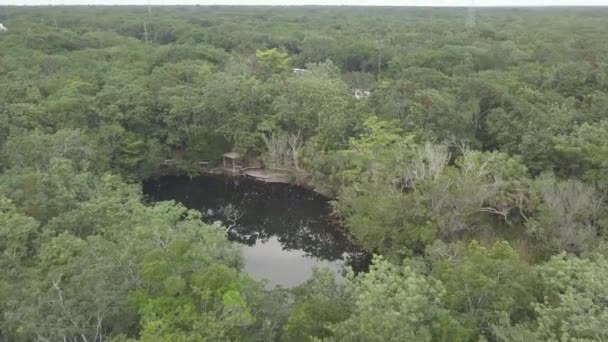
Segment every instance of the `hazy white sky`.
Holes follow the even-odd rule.
[[[42,5],[46,4],[65,5],[83,4],[100,5],[125,5],[138,4],[171,5],[175,4],[186,5],[212,5],[216,4],[231,5],[347,5],[351,6],[355,5],[368,6],[378,5],[387,6],[469,6],[472,2],[477,6],[608,6],[608,0],[0,0],[0,5]]]

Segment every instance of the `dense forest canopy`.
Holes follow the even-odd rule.
[[[608,8],[481,9],[306,7],[0,7],[0,100],[0,341],[608,341]],[[335,215],[360,246],[376,255],[368,273],[350,274],[344,284],[337,283],[333,274],[320,268],[308,282],[295,288],[269,290],[243,272],[238,246],[226,241],[223,228],[203,223],[200,214],[173,202],[146,203],[140,181],[161,175],[198,174],[200,160],[219,165],[223,153],[234,150],[332,198]]]

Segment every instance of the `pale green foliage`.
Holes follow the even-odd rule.
[[[530,199],[527,169],[516,159],[501,153],[478,152],[464,148],[454,167],[448,165],[450,157],[447,147],[428,143],[423,145],[415,143],[412,137],[401,138],[397,129],[389,130],[388,123],[371,119],[366,122],[369,132],[351,141],[351,150],[340,152],[351,157],[348,168],[338,173],[343,179],[342,190],[335,205],[336,210],[345,217],[346,224],[362,244],[369,250],[403,256],[422,251],[425,245],[433,241],[436,236],[448,237],[463,233],[487,229],[497,222],[508,225],[524,219],[529,206]]]
[[[495,152],[491,153],[463,149],[463,155],[456,160],[456,167],[445,167],[440,174],[424,185],[421,191],[428,200],[428,205],[439,225],[442,236],[447,237],[453,234],[478,231],[488,228],[490,224],[503,222],[509,224],[513,221],[520,220],[525,213],[529,202],[527,169],[516,159],[502,153]]]
[[[38,173],[25,174],[26,179],[40,179],[40,186],[44,185],[45,192],[36,192],[52,200],[44,201],[21,195],[28,185],[18,181],[8,183],[8,193],[15,196],[17,207],[4,197],[0,203],[0,230],[3,273],[12,276],[0,282],[0,290],[6,299],[0,306],[3,318],[2,329],[5,336],[17,340],[45,339],[56,340],[94,340],[121,333],[128,333],[135,329],[140,318],[143,336],[170,338],[187,335],[187,330],[195,329],[191,340],[200,340],[200,330],[213,340],[217,337],[236,336],[254,320],[248,308],[248,301],[257,296],[259,286],[239,273],[240,259],[237,249],[226,241],[222,230],[202,223],[198,212],[190,211],[171,203],[162,203],[151,207],[143,206],[137,187],[123,183],[118,176],[107,175],[94,178],[89,174],[75,173],[66,160],[53,160],[48,174]],[[41,230],[35,220],[25,215],[21,211],[40,217],[45,224]],[[184,324],[191,321],[197,312],[202,319],[187,329]],[[129,293],[137,293],[135,302],[130,301]],[[178,311],[182,308],[191,307],[191,313]],[[197,304],[204,299],[208,304]]]
[[[272,106],[273,116],[264,125],[272,130],[280,129],[285,132],[295,134],[300,133],[306,141],[314,136],[314,141],[318,150],[334,149],[345,145],[350,131],[359,118],[351,105],[352,97],[343,81],[326,73],[317,71],[304,74],[294,74],[282,79],[274,79],[272,85],[278,95],[273,99]]]
[[[247,304],[247,293],[258,290],[255,284],[244,276],[239,275],[237,271],[224,265],[216,264],[199,270],[181,269],[181,265],[167,264],[168,261],[161,260],[165,255],[154,256],[155,260],[144,260],[144,283],[156,287],[145,291],[138,291],[135,295],[141,320],[141,332],[143,342],[152,338],[175,341],[209,341],[230,340],[242,337],[240,329],[244,329],[254,321]],[[169,258],[175,257],[182,262],[193,262],[183,255],[167,256]],[[154,276],[146,273],[151,271],[155,272]],[[168,249],[175,249],[172,245]]]
[[[401,130],[395,124],[395,122],[378,120],[378,117],[370,117],[363,123],[364,129],[364,133],[357,138],[351,138],[350,143],[354,149],[360,152],[377,152],[383,147],[387,147],[401,140]]]
[[[411,254],[412,250],[417,250],[435,238],[436,228],[428,215],[428,209],[424,207],[422,195],[418,191],[404,192],[405,188],[414,189],[416,180],[409,177],[414,174],[412,165],[420,148],[409,138],[401,139],[399,135],[400,130],[392,127],[387,123],[371,118],[365,124],[367,131],[360,138],[351,140],[352,150],[341,152],[351,157],[349,168],[338,173],[348,186],[344,186],[335,205],[335,210],[345,217],[346,224],[367,250],[403,256]],[[409,208],[405,212],[402,208]]]
[[[258,290],[257,285],[237,271],[240,264],[240,258],[235,247],[228,243],[219,229],[200,223],[200,214],[180,208],[170,203],[163,203],[154,207],[148,221],[134,227],[134,239],[128,240],[128,245],[134,256],[138,257],[137,267],[141,285],[133,295],[138,307],[138,312],[141,316],[142,339],[153,338],[188,341],[197,341],[203,339],[217,340],[239,335],[241,329],[252,323],[253,319],[249,311],[246,296]]]
[[[386,168],[384,160],[389,159],[394,150],[393,145],[401,140],[401,130],[392,122],[382,121],[372,116],[363,122],[359,136],[350,138],[348,143],[349,149],[334,151],[318,151],[312,144],[308,144],[303,151],[305,165],[312,175],[312,180],[316,187],[332,195],[336,193],[342,188],[351,185],[360,178],[366,178],[362,175],[373,174],[379,174],[378,168]],[[411,136],[405,143],[411,142]],[[379,161],[372,163],[375,158]]]
[[[274,48],[269,50],[264,51],[256,50],[256,57],[258,62],[262,67],[264,71],[270,74],[275,73],[279,73],[284,72],[289,70],[290,64],[291,62],[288,54]]]
[[[539,318],[539,338],[567,340],[571,339],[584,340],[603,340],[608,339],[608,310],[605,302],[608,295],[608,286],[605,275],[608,270],[608,261],[602,255],[595,255],[590,259],[582,259],[566,256],[562,254],[553,258],[546,264],[539,267],[545,289],[544,293],[545,301],[535,307]]]
[[[545,176],[535,180],[534,185],[542,202],[537,206],[535,216],[526,222],[527,232],[539,242],[539,248],[550,254],[561,251],[579,253],[593,249],[598,243],[597,235],[604,233],[608,227],[608,213],[603,205],[604,196],[593,187],[576,180],[559,181],[552,177]]]
[[[410,266],[399,266],[392,264],[380,257],[376,257],[368,273],[349,278],[347,288],[354,301],[353,314],[345,321],[332,326],[336,340],[361,341],[422,341],[441,340],[441,336],[445,333],[454,341],[462,340],[466,335],[465,331],[451,320],[443,307],[443,302],[446,292],[441,283],[425,277],[417,270]]]
[[[533,304],[536,320],[532,322],[511,326],[501,326],[496,329],[499,335],[503,340],[514,341],[601,341],[608,339],[608,311],[606,303],[608,285],[605,276],[608,271],[608,262],[604,256],[595,254],[588,258],[581,258],[560,254],[538,268],[544,285],[544,295],[543,300]]]

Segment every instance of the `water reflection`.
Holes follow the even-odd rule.
[[[245,261],[245,268],[255,279],[268,278],[271,285],[293,286],[302,282],[310,276],[313,267],[326,260],[337,273],[342,272],[345,263],[351,266],[357,271],[364,270],[369,262],[368,256],[356,247],[332,220],[331,211],[326,199],[308,190],[283,184],[265,184],[246,179],[238,179],[216,176],[205,176],[191,179],[187,177],[164,177],[158,180],[147,182],[144,186],[144,191],[153,201],[176,200],[188,207],[202,212],[207,222],[221,221],[228,226],[227,235],[230,240],[244,244],[243,254]]]

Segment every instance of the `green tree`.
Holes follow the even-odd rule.
[[[533,303],[536,319],[530,322],[512,325],[508,324],[497,327],[498,336],[503,340],[514,341],[548,340],[555,341],[593,341],[604,340],[608,338],[608,331],[606,327],[608,320],[608,312],[605,305],[606,291],[606,278],[602,276],[608,268],[608,263],[603,255],[594,254],[587,258],[579,258],[571,255],[561,254],[554,257],[546,263],[538,266],[544,288],[542,300]]]
[[[336,340],[371,341],[428,341],[437,340],[464,341],[470,337],[470,332],[452,319],[444,306],[445,289],[439,281],[425,278],[418,270],[410,266],[398,266],[392,264],[380,257],[376,257],[368,273],[349,278],[347,285],[348,290],[354,301],[353,314],[345,321],[332,326]]]
[[[94,167],[99,171],[103,171],[107,170],[108,166],[104,156],[99,154],[96,148],[95,142],[81,130],[78,129],[74,130],[61,130],[53,134],[46,134],[37,130],[32,131],[23,134],[11,136],[2,150],[3,156],[7,164],[13,168],[31,168],[37,170],[44,170],[49,168],[52,160],[55,158],[65,159],[70,161],[73,167],[82,170]]]
[[[272,85],[277,94],[272,103],[273,117],[265,124],[272,130],[281,130],[285,132],[296,134],[300,132],[305,141],[315,136],[314,141],[318,150],[333,149],[345,146],[350,133],[359,120],[359,116],[352,104],[352,97],[343,81],[320,69],[306,74],[295,74],[288,77],[284,80],[275,79]]]
[[[329,325],[341,322],[349,317],[351,313],[351,303],[342,286],[336,283],[336,276],[333,270],[327,269],[315,269],[311,278],[303,284],[292,290],[294,297],[294,302],[292,306],[283,330],[282,339],[293,341],[306,341],[315,338],[323,338],[333,336]]]
[[[507,242],[499,242],[489,247],[482,247],[475,241],[465,248],[447,253],[438,253],[439,259],[433,266],[433,275],[443,282],[446,290],[445,301],[447,307],[462,324],[473,329],[478,327],[480,332],[488,337],[492,336],[492,326],[496,324],[505,316],[517,322],[527,321],[533,312],[530,303],[534,300],[537,293],[537,283],[535,275],[530,266],[520,259],[516,253]],[[441,255],[453,255],[447,257]]]
[[[269,50],[263,51],[257,50],[256,55],[257,61],[261,67],[263,72],[267,75],[284,72],[289,70],[290,65],[291,61],[287,53],[281,52],[275,48]]]
[[[602,193],[597,191],[594,187],[573,179],[562,181],[557,180],[553,177],[544,176],[535,180],[533,184],[541,202],[536,205],[534,214],[525,224],[528,233],[537,243],[539,254],[549,255],[565,251],[579,254],[593,250],[599,243],[598,236],[603,236],[608,226],[608,212],[603,204],[604,198]]]
[[[605,143],[605,137],[608,133],[608,121],[605,120],[595,125],[585,124],[575,128],[571,134],[560,136],[555,138],[555,146],[558,153],[564,160],[564,169],[568,172],[581,176],[584,180],[604,186],[608,183],[608,178],[606,178],[608,167],[608,148]]]

